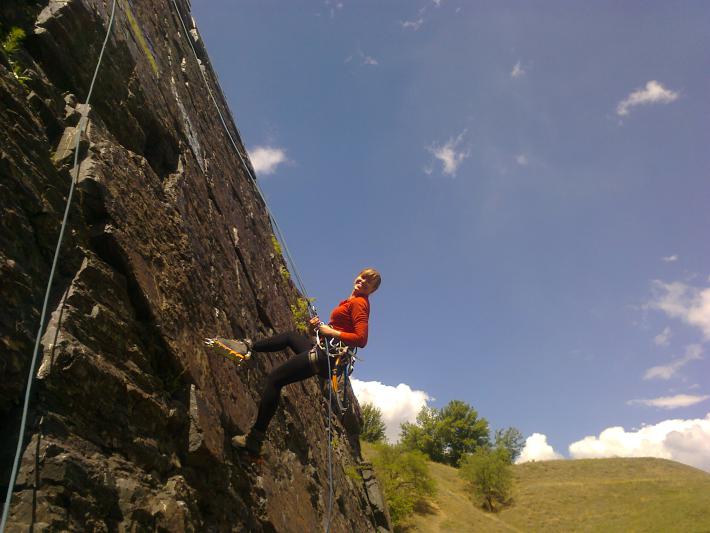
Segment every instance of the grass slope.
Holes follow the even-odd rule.
[[[469,498],[469,491],[454,468],[430,462],[430,473],[437,483],[437,493],[430,504],[421,508],[404,532],[531,532],[542,531],[546,533],[579,531],[592,532],[710,532],[710,474],[673,461],[649,458],[568,460],[529,463],[513,466],[515,482],[512,504],[497,514],[486,513]],[[363,450],[367,456],[370,450]]]

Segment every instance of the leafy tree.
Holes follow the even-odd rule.
[[[444,447],[439,438],[437,427],[439,418],[438,411],[433,408],[428,408],[425,406],[419,412],[416,419],[416,423],[402,423],[401,428],[400,441],[405,448],[411,450],[419,450],[435,461],[444,462]]]
[[[440,410],[424,407],[419,413],[415,424],[408,423],[402,424],[401,441],[406,448],[421,451],[429,456],[432,460],[457,466],[464,454],[474,452],[479,446],[487,446],[489,442],[489,427],[486,419],[478,417],[476,410],[463,401],[453,400]]]
[[[519,430],[513,427],[510,427],[504,430],[500,429],[496,430],[495,435],[495,448],[505,448],[509,453],[511,463],[515,462],[524,448],[525,440],[523,436]]]
[[[400,525],[413,513],[416,504],[435,493],[435,484],[428,471],[428,467],[425,455],[418,451],[406,450],[402,445],[376,444],[377,454],[373,462],[378,480],[381,484],[394,527]]]
[[[462,461],[459,472],[460,476],[471,484],[475,495],[489,511],[494,511],[497,504],[503,505],[510,500],[512,486],[511,457],[505,448],[492,448],[480,447],[472,454],[465,457]]]
[[[385,437],[385,425],[382,419],[382,414],[381,410],[372,404],[368,403],[364,403],[361,408],[363,422],[360,437],[367,442],[375,442],[383,440]]]
[[[458,466],[463,455],[475,451],[478,447],[489,445],[489,426],[486,419],[478,417],[477,411],[463,401],[453,400],[440,411],[440,428],[441,438],[445,445],[446,462],[454,466]]]

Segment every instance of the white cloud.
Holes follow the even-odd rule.
[[[662,257],[662,261],[667,262],[674,262],[678,260],[679,259],[678,255],[675,255],[674,253],[674,255]]]
[[[517,464],[532,461],[539,461],[563,459],[562,455],[554,451],[553,447],[547,443],[547,439],[546,435],[538,433],[534,433],[526,439],[525,445],[520,455],[516,461]]]
[[[416,20],[406,21],[400,21],[400,25],[404,28],[406,29],[410,29],[414,31],[418,31],[423,24],[424,23],[424,19],[425,18],[421,17]]]
[[[330,0],[325,0],[324,5],[329,11],[329,15],[331,19],[335,17],[337,11],[343,10],[344,4],[342,1]]]
[[[654,343],[658,346],[668,346],[670,339],[672,335],[671,327],[665,327],[663,331],[659,334],[654,337]]]
[[[379,65],[378,60],[372,57],[365,54],[359,47],[356,52],[345,59],[346,64],[351,62],[355,58],[360,58],[360,64],[366,66],[375,66]]]
[[[523,166],[527,166],[529,162],[528,157],[524,154],[519,154],[515,156],[515,160],[518,165]]]
[[[262,174],[266,175],[273,174],[276,170],[278,166],[288,161],[285,149],[266,146],[258,146],[249,151],[249,157],[252,163],[252,165],[257,174]]]
[[[635,106],[659,103],[669,103],[674,101],[679,97],[678,93],[665,88],[659,82],[652,80],[647,83],[645,88],[634,91],[618,104],[617,109],[617,114],[621,116],[628,115],[630,108]]]
[[[377,381],[364,381],[353,379],[351,381],[354,392],[360,404],[370,403],[381,409],[386,429],[386,438],[393,443],[399,441],[400,425],[405,422],[415,422],[417,415],[423,406],[427,406],[427,402],[433,399],[426,392],[419,390],[414,390],[408,385],[401,383],[395,387],[383,384]]]
[[[702,402],[710,398],[710,395],[694,395],[680,394],[675,396],[661,397],[653,399],[636,399],[626,402],[630,405],[643,405],[651,407],[656,407],[670,410],[684,407],[688,407]]]
[[[678,318],[691,325],[700,329],[706,340],[710,340],[710,288],[696,288],[681,282],[666,283],[656,280],[653,284],[654,299],[649,303],[648,307],[662,311],[672,318]]]
[[[520,61],[518,61],[514,66],[510,74],[511,78],[515,79],[518,78],[522,77],[526,72],[522,65]]]
[[[470,154],[470,150],[459,150],[459,147],[467,130],[464,130],[458,137],[449,139],[444,145],[439,145],[435,144],[427,149],[442,163],[442,170],[444,174],[455,176],[460,165]]]
[[[667,380],[671,378],[685,365],[694,360],[701,360],[703,350],[701,346],[697,344],[693,344],[686,347],[686,351],[685,355],[677,359],[668,365],[656,366],[649,369],[644,373],[644,380],[659,379]]]
[[[654,425],[647,425],[636,431],[626,431],[621,427],[611,427],[601,432],[598,437],[588,436],[581,440],[573,443],[569,447],[571,458],[640,457],[655,457],[675,460],[710,472],[710,413],[703,419],[692,419],[686,420],[678,419],[666,420]]]

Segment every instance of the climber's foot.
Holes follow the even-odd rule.
[[[204,342],[211,350],[235,362],[240,363],[251,358],[250,341],[247,339],[229,339],[216,337],[214,338],[206,338]]]

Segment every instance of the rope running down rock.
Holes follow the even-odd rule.
[[[79,150],[82,133],[86,123],[87,117],[83,115],[79,122],[74,155],[74,162],[71,174],[71,183],[68,195],[63,219],[55,251],[40,317],[40,323],[35,343],[33,355],[31,360],[26,389],[18,438],[18,443],[3,510],[2,519],[0,523],[0,533],[4,533],[19,466],[29,406],[30,396],[39,349],[48,307],[48,302],[70,209],[75,186],[79,173]],[[106,33],[89,89],[85,104],[88,109],[94,86],[114,21],[117,0],[113,0],[110,17]]]

